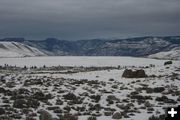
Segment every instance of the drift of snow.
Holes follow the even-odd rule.
[[[37,49],[33,47],[31,47],[27,45],[21,44],[23,43],[13,42],[0,42],[0,55],[1,59],[3,57],[28,57],[32,56],[30,57],[35,56],[44,56],[45,54]]]

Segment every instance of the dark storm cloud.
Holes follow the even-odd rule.
[[[178,35],[180,30],[180,0],[0,0],[0,37],[7,37],[20,36],[33,39],[42,39],[48,37],[56,37],[64,39],[78,39],[103,38],[113,38],[133,36],[158,35]]]

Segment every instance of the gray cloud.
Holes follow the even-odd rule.
[[[180,5],[180,0],[28,0],[30,1],[22,0],[0,0],[0,37],[25,37],[31,39],[43,39],[47,37],[56,37],[64,39],[80,39],[103,38],[114,38],[134,36],[159,35],[179,35],[180,27]]]

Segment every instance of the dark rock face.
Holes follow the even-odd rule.
[[[130,69],[126,69],[123,74],[122,77],[127,78],[144,78],[148,76],[146,75],[144,70],[140,69],[142,70],[136,70],[134,71]]]
[[[163,64],[165,65],[169,65],[172,64],[172,61],[167,61]]]

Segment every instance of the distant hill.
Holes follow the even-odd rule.
[[[161,59],[167,59],[176,60],[180,60],[180,47],[176,48],[175,48],[169,51],[163,52],[161,52],[147,56],[150,58]]]
[[[148,36],[150,37],[140,37],[125,39],[105,40],[100,39],[86,40],[68,41],[64,40],[60,40],[53,38],[49,38],[45,40],[37,40],[39,41],[31,40],[26,40],[23,38],[17,39],[19,38],[9,38],[1,39],[0,41],[11,41],[20,42],[38,49],[46,54],[51,55],[61,55],[86,56],[146,56],[157,53],[162,52],[169,51],[175,48],[180,46],[180,36],[176,36],[158,37]]]
[[[38,48],[31,47],[27,45],[21,44],[23,43],[15,42],[0,42],[0,57],[25,57],[40,56],[44,56],[45,54],[37,49]]]

